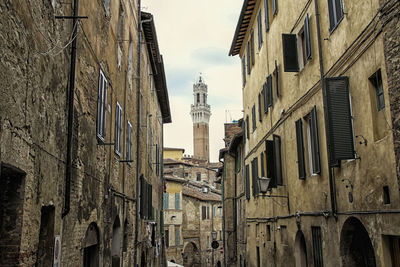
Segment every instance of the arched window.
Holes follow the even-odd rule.
[[[200,95],[201,94],[197,93],[197,103],[200,103]]]

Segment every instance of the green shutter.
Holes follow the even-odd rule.
[[[326,120],[328,127],[328,143],[330,154],[330,165],[333,166],[339,160],[354,159],[355,155],[353,135],[352,117],[350,104],[349,87],[349,77],[337,77],[335,78],[325,78],[326,102],[327,107]]]
[[[164,202],[163,200],[164,204],[163,202],[164,206],[164,210],[168,210],[168,193],[164,193]]]
[[[258,106],[259,120],[261,123],[262,119],[262,96],[260,92],[258,95]]]
[[[265,153],[261,152],[260,157],[260,161],[261,173],[261,177],[265,177],[265,173],[264,164],[265,166],[264,154]]]
[[[265,16],[265,20],[266,30],[268,33],[269,29],[269,13],[268,0],[264,0]]]
[[[275,171],[276,181],[277,185],[283,185],[282,169],[281,152],[281,140],[280,136],[276,135],[273,135],[274,149],[274,155]]]
[[[311,59],[311,41],[310,32],[309,17],[307,13],[304,23],[304,28],[305,46],[305,50],[306,58],[307,60]]]
[[[272,86],[273,88],[272,83],[272,75],[269,75],[267,78],[267,105],[268,107],[272,107],[273,105],[273,97]]]
[[[267,177],[272,179],[271,180],[269,184],[269,187],[274,188],[272,187],[276,187],[275,166],[274,159],[274,145],[273,141],[269,140],[266,140],[266,150],[265,155],[266,153],[267,172]]]
[[[180,209],[180,195],[179,193],[175,193],[175,209],[178,210]]]
[[[264,113],[267,114],[268,112],[268,96],[267,87],[267,83],[266,81],[263,85],[263,89],[264,103]]]
[[[312,155],[313,171],[314,174],[318,174],[321,172],[320,159],[319,140],[318,129],[318,125],[316,107],[314,106],[311,112],[311,140]]]
[[[276,59],[275,62],[275,68],[274,73],[275,79],[275,83],[276,95],[278,99],[280,97],[279,84],[279,71]]]
[[[245,177],[246,181],[245,179],[246,185],[245,184],[246,195],[246,199],[250,200],[250,180],[249,182],[250,176],[249,178],[250,174],[249,166],[248,163],[245,167]]]

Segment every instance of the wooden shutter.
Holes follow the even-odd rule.
[[[262,31],[262,23],[261,14],[261,10],[260,10],[257,18],[258,28],[258,45],[259,50],[261,49],[263,41],[262,34],[263,34]]]
[[[277,63],[277,61],[275,61],[275,68],[274,73],[275,79],[275,83],[276,95],[278,99],[280,97],[279,84],[279,71]]]
[[[311,45],[310,28],[309,20],[309,16],[307,13],[304,23],[304,28],[305,46],[306,58],[307,60],[311,59]]]
[[[206,218],[206,207],[204,206],[202,206],[202,220],[205,220]]]
[[[147,198],[148,196],[148,201],[147,205],[148,203],[147,212],[148,212],[147,217],[148,219],[152,219],[153,212],[152,211],[152,185],[150,184],[149,183],[147,187],[148,193]]]
[[[247,114],[246,119],[246,138],[249,139],[249,117]]]
[[[276,184],[279,185],[283,185],[282,171],[281,152],[281,140],[280,136],[276,135],[273,135],[274,149],[274,158],[275,168]]]
[[[273,100],[272,83],[272,75],[269,75],[267,78],[267,101],[268,107],[272,107],[273,105]]]
[[[273,15],[276,15],[277,13],[278,6],[277,5],[277,0],[272,0],[272,5]]]
[[[265,177],[265,163],[264,156],[264,152],[261,152],[260,157],[260,163],[261,173],[261,177]]]
[[[258,95],[258,106],[259,120],[261,123],[262,119],[262,95],[260,92]]]
[[[298,72],[299,70],[298,58],[297,47],[297,39],[296,34],[282,34],[283,51],[284,67],[284,71],[287,72]]]
[[[300,119],[295,122],[296,128],[297,151],[298,159],[297,164],[298,162],[298,167],[299,179],[305,179],[306,177],[305,162],[304,153],[303,132],[302,119]]]
[[[263,89],[264,103],[264,113],[267,114],[268,112],[268,96],[267,89],[267,85],[266,81],[263,85]]]
[[[250,69],[251,71],[250,66],[251,62],[249,61],[251,61],[250,56],[250,42],[247,42],[247,49],[246,47],[247,51],[247,74],[250,75]]]
[[[175,193],[175,209],[178,210],[180,209],[180,195],[179,193]]]
[[[311,126],[311,142],[312,154],[313,172],[314,174],[318,174],[321,172],[320,159],[319,139],[318,130],[318,125],[316,107],[314,106],[311,112],[311,119],[310,124],[311,122],[310,128]]]
[[[242,61],[242,71],[243,87],[245,86],[246,82],[246,63],[245,56],[243,56]]]
[[[356,158],[355,157],[354,143],[353,136],[352,117],[350,104],[349,87],[349,77],[339,77],[335,78],[325,78],[326,102],[327,107],[326,118],[328,126],[328,142],[330,154],[330,161],[331,166],[339,160],[352,159]]]
[[[254,132],[257,126],[256,125],[256,116],[255,105],[253,105],[252,110],[252,128],[253,132]]]
[[[264,0],[265,14],[265,20],[266,30],[268,33],[269,29],[269,13],[268,0]]]
[[[315,267],[323,267],[323,254],[322,239],[321,228],[319,227],[311,227],[312,233],[313,252],[314,264]]]
[[[334,0],[328,0],[328,8],[329,18],[330,26],[330,30],[331,32],[334,28],[336,24],[336,21],[334,11],[334,6],[333,1],[336,1]]]
[[[251,163],[252,165],[252,183],[253,195],[254,197],[258,195],[259,193],[258,176],[258,159],[256,156]]]
[[[157,143],[156,145],[156,175],[159,176],[160,161],[159,158],[160,158],[159,147]]]
[[[140,217],[143,218],[144,218],[145,202],[146,202],[145,199],[145,181],[143,176],[141,176],[140,179],[140,210]]]
[[[163,198],[164,202],[163,200],[164,204],[163,202],[164,208],[164,210],[167,210],[168,208],[168,193],[164,193],[164,200]]]
[[[336,23],[337,25],[339,21],[340,21],[343,16],[342,0],[334,0],[335,4],[336,19]]]
[[[253,66],[255,63],[255,50],[254,45],[255,47],[254,40],[254,31],[251,31],[250,43],[251,53],[251,65]]]
[[[269,184],[269,187],[276,187],[275,167],[274,160],[274,148],[273,141],[267,140],[266,141],[266,150],[265,155],[266,153],[267,172],[267,177],[272,179],[271,180]]]
[[[246,199],[250,200],[250,185],[249,178],[250,180],[249,175],[250,177],[249,165],[246,165],[245,168],[245,179],[246,179],[245,181]]]

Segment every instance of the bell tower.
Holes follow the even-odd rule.
[[[193,123],[193,135],[194,157],[207,160],[209,163],[209,121],[211,113],[210,105],[207,104],[207,92],[208,88],[200,74],[198,81],[193,85],[194,104],[191,105],[191,115]]]

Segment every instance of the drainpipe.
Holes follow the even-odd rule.
[[[136,76],[137,84],[137,113],[138,115],[137,124],[136,156],[136,212],[135,210],[136,215],[135,220],[134,255],[134,267],[138,266],[137,265],[138,234],[139,220],[139,209],[140,205],[139,201],[139,189],[140,161],[140,139],[141,117],[141,58],[141,44],[142,40],[141,39],[142,32],[141,9],[141,0],[138,0],[138,27],[137,31],[138,35],[137,52],[137,78]]]
[[[326,122],[327,114],[327,110],[326,87],[324,81],[324,68],[323,61],[322,44],[320,26],[320,16],[318,4],[318,0],[314,0],[315,5],[316,19],[317,32],[318,46],[319,59],[320,69],[320,79],[323,95],[323,101],[325,120],[325,126],[326,140],[329,140],[329,127]],[[336,192],[335,181],[332,174],[333,169],[330,165],[331,159],[331,152],[330,154],[331,148],[328,141],[327,144],[327,153],[328,163],[329,181],[329,185],[331,201],[331,211],[335,219],[337,219],[337,213]]]
[[[72,21],[73,33],[74,39],[72,43],[71,52],[71,59],[70,72],[69,83],[70,85],[68,95],[68,107],[67,144],[66,167],[65,187],[64,194],[64,206],[62,214],[62,219],[69,213],[70,209],[70,188],[72,172],[72,152],[73,132],[74,102],[75,80],[76,54],[77,42],[77,31],[78,27],[76,25],[78,21],[77,15],[78,17],[79,0],[74,0],[73,20]]]

